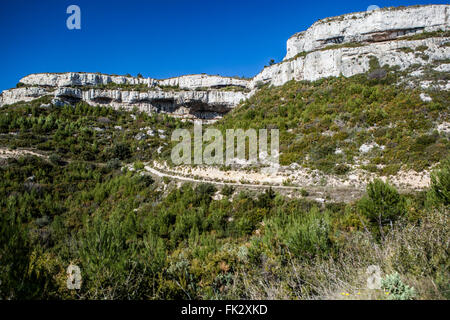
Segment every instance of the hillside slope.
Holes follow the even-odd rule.
[[[280,163],[287,166],[295,163],[328,172],[345,173],[349,166],[356,165],[383,174],[394,174],[402,167],[419,171],[426,169],[443,159],[449,152],[449,91],[429,91],[424,95],[430,98],[426,102],[421,99],[423,92],[395,85],[396,79],[402,75],[395,72],[389,72],[381,79],[370,79],[370,74],[356,76],[349,78],[329,78],[310,83],[292,81],[280,87],[264,87],[247,101],[225,116],[217,125],[222,128],[280,128]]]
[[[285,61],[266,68],[252,80],[202,75],[194,75],[162,80],[84,73],[40,74],[22,78],[16,88],[2,92],[0,103],[0,299],[28,299],[199,299],[368,299],[381,300],[450,299],[450,175],[449,62],[448,5],[381,10],[327,19],[289,40],[291,48]],[[193,131],[192,120],[200,118],[219,120],[203,128],[280,129],[280,166],[276,173],[263,171],[261,166],[243,162],[230,166],[175,166],[170,163],[173,130],[183,128]],[[80,266],[82,281],[79,291],[67,289],[67,269],[70,264]],[[367,288],[367,270],[378,265],[382,284],[378,289]],[[391,23],[369,23],[385,15]],[[406,19],[413,13],[418,19]]]

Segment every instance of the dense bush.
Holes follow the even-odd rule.
[[[370,183],[367,188],[367,196],[363,197],[358,203],[358,208],[360,213],[368,218],[372,225],[378,228],[379,235],[383,238],[385,233],[384,227],[388,225],[392,226],[393,222],[405,215],[406,211],[405,199],[401,196],[395,188],[388,184],[378,179]]]
[[[156,293],[149,279],[155,278],[165,265],[165,249],[164,242],[150,233],[139,234],[139,229],[136,224],[137,217],[133,214],[124,215],[119,211],[115,211],[107,220],[99,215],[94,217],[85,223],[85,231],[79,234],[79,240],[80,244],[79,253],[80,267],[82,268],[87,290],[82,292],[87,297],[113,299],[133,299],[152,296]]]
[[[445,159],[441,165],[441,169],[434,172],[431,177],[431,188],[429,192],[429,200],[431,204],[437,205],[441,204],[445,206],[450,206],[450,157]]]
[[[128,159],[131,155],[131,152],[130,147],[128,144],[124,143],[119,143],[115,144],[112,150],[112,154],[113,158],[116,158],[120,160],[124,160]]]
[[[134,111],[138,120],[134,121],[130,113],[108,107],[93,107],[81,102],[74,107],[70,106],[41,108],[41,104],[50,102],[50,97],[43,97],[27,103],[18,103],[3,108],[0,117],[0,133],[5,133],[0,138],[0,143],[13,148],[33,148],[50,153],[55,160],[57,155],[63,160],[68,158],[86,161],[97,161],[106,162],[115,158],[127,161],[134,159],[139,160],[149,160],[154,157],[163,141],[159,136],[146,136],[145,140],[139,141],[135,139],[136,134],[141,133],[144,128],[169,130],[186,126],[178,120],[160,115],[150,115]]]
[[[267,246],[273,241],[280,241],[279,245],[285,246],[294,256],[300,259],[309,259],[317,255],[328,255],[330,248],[330,244],[329,236],[331,229],[331,221],[329,212],[320,212],[317,208],[313,208],[309,213],[300,213],[288,215],[281,214],[269,219],[264,222],[264,236],[261,241],[265,242]]]
[[[396,300],[410,300],[414,298],[416,294],[415,289],[404,284],[400,278],[400,276],[398,273],[394,273],[387,276],[381,280],[382,289],[386,290],[388,295],[389,295],[389,299]]]

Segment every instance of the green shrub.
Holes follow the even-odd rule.
[[[260,208],[271,208],[273,205],[273,200],[274,200],[276,195],[272,188],[267,189],[269,190],[264,190],[266,191],[258,196],[257,205]]]
[[[349,172],[350,168],[348,165],[343,164],[339,164],[335,166],[334,171],[335,174],[342,175],[347,174],[345,173]]]
[[[85,150],[81,152],[81,156],[80,154],[82,160],[87,161],[91,161],[95,160],[96,156],[95,155],[92,151],[88,150]]]
[[[228,197],[232,196],[234,192],[234,188],[233,187],[229,185],[225,185],[222,189],[221,194]]]
[[[379,69],[380,68],[380,64],[378,58],[374,56],[370,56],[369,61],[369,71],[372,72]]]
[[[420,45],[422,46],[419,46],[415,49],[418,51],[423,52],[427,50],[428,50],[428,46],[424,45]]]
[[[404,53],[412,53],[415,51],[412,48],[408,47],[400,47],[402,48],[398,48],[397,50]]]
[[[305,189],[303,187],[300,191],[301,196],[305,197],[309,196],[309,192]]]
[[[368,218],[372,225],[378,229],[376,233],[383,238],[384,236],[384,226],[390,225],[406,213],[406,206],[404,197],[400,195],[396,189],[387,183],[384,183],[382,180],[376,179],[367,186],[367,195],[360,200],[357,205],[360,213],[364,216]]]
[[[136,161],[134,164],[134,169],[139,170],[143,170],[145,166],[143,162],[141,161]]]
[[[450,203],[450,157],[446,158],[442,164],[440,169],[432,173],[431,178],[431,187],[428,196],[429,203],[433,205],[437,205],[441,204],[447,207]]]
[[[151,186],[155,182],[152,176],[151,176],[147,174],[145,175],[140,175],[138,179],[140,183],[142,183],[143,186],[147,188]]]
[[[118,158],[120,160],[124,160],[128,159],[131,155],[131,150],[129,145],[125,143],[118,143],[114,145],[113,150],[113,156],[114,158]]]
[[[142,297],[152,293],[154,284],[152,280],[165,264],[165,247],[162,239],[155,237],[152,233],[146,232],[140,235],[139,226],[136,225],[136,217],[134,213],[125,214],[117,210],[108,218],[97,215],[85,221],[85,228],[79,235],[79,244],[78,254],[84,282],[82,294],[90,298],[129,299],[135,297]],[[143,241],[138,241],[140,237]]]
[[[389,299],[394,300],[412,300],[416,295],[415,289],[404,284],[400,278],[400,275],[397,273],[393,273],[381,279],[381,286],[383,290],[387,291]]]
[[[196,198],[195,203],[199,203],[202,201],[204,201],[208,203],[211,201],[211,198],[217,190],[215,186],[211,184],[201,184],[196,187],[194,193],[195,191]]]
[[[329,239],[329,233],[331,229],[331,220],[328,212],[320,212],[317,208],[313,208],[307,213],[298,213],[287,215],[279,215],[265,221],[265,236],[264,241],[271,243],[274,239],[278,239],[283,245],[287,247],[292,254],[301,259],[325,255],[329,252],[331,243]]]
[[[119,159],[115,158],[108,161],[106,165],[108,169],[113,170],[119,169],[121,166],[121,161]]]
[[[57,154],[54,153],[49,156],[50,163],[51,162],[56,165],[58,165],[62,163],[62,161],[61,157]]]

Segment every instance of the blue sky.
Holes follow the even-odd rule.
[[[2,44],[0,48],[0,91],[15,86],[21,77],[31,73],[80,71],[135,75],[141,72],[145,77],[164,78],[185,74],[202,73],[250,77],[259,72],[270,59],[281,60],[286,52],[286,41],[292,34],[305,29],[318,19],[341,14],[366,10],[369,5],[375,4],[381,7],[430,3],[430,1],[399,1],[361,0],[343,1],[247,0],[128,0],[124,1],[62,0],[1,0],[0,5],[0,37]],[[71,3],[81,7],[81,30],[68,30],[66,26],[67,15],[66,10]],[[447,3],[438,1],[432,3]]]

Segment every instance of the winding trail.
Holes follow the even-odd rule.
[[[165,177],[180,181],[196,183],[207,183],[219,186],[231,186],[243,189],[264,190],[271,189],[276,190],[285,194],[291,194],[291,196],[301,198],[309,198],[323,203],[330,201],[324,199],[325,197],[331,200],[331,201],[344,202],[352,201],[360,198],[364,192],[364,190],[346,187],[336,188],[312,186],[305,187],[285,186],[266,184],[250,184],[227,182],[221,182],[213,180],[203,179],[198,179],[166,173],[156,169],[148,165],[144,166],[144,168],[147,172],[154,176],[161,178]],[[301,191],[306,189],[310,195],[306,196],[302,196]]]
[[[293,190],[300,190],[305,189],[301,187],[287,186],[272,185],[250,184],[235,183],[227,182],[220,182],[212,180],[190,178],[182,176],[168,174],[157,170],[149,166],[144,166],[145,170],[157,176],[162,177],[166,177],[174,179],[179,180],[190,182],[201,183],[207,183],[225,186],[235,186],[251,188],[263,188],[267,189],[270,188],[274,189]]]

